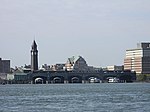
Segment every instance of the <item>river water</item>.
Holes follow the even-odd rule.
[[[0,112],[150,112],[150,83],[101,83],[99,84],[60,84],[38,85],[0,85]]]

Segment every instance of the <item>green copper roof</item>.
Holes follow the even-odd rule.
[[[68,61],[72,64],[73,64],[79,59],[83,57],[80,56],[74,56],[70,58],[68,58]]]

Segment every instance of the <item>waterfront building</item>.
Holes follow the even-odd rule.
[[[7,74],[10,73],[10,60],[2,60],[2,58],[0,58],[0,83],[1,83],[5,80],[7,79]]]
[[[88,66],[88,71],[101,71],[104,70],[100,67]]]
[[[84,58],[80,56],[75,57],[74,55],[73,57],[69,58],[68,59],[66,65],[65,63],[65,68],[64,69],[68,71],[88,71],[88,66]]]
[[[31,65],[24,65],[26,66],[16,67],[13,71],[13,73],[27,73],[31,72]]]
[[[54,71],[64,71],[65,69],[64,70],[65,64],[54,64],[56,65],[51,65],[51,70]]]
[[[45,71],[50,71],[51,70],[50,65],[44,64],[40,67],[40,70]]]
[[[67,60],[66,64],[58,64],[51,66],[46,65],[46,64],[41,67],[43,68],[38,69],[38,54],[37,45],[35,41],[34,41],[32,45],[31,56],[31,65],[25,65],[25,67],[21,66],[22,67],[17,67],[14,69],[12,70],[14,71],[13,73],[8,75],[7,80],[8,78],[7,82],[11,84],[15,83],[16,84],[29,84],[27,83],[35,84],[40,83],[44,84],[57,83],[89,83],[106,82],[108,77],[114,77],[119,78],[120,82],[131,82],[135,80],[136,79],[135,74],[135,72],[127,71],[121,71],[117,72],[113,71],[103,71],[102,68],[96,68],[92,66],[88,66],[88,65],[84,58],[80,56],[75,57],[75,56],[72,57]]]
[[[135,71],[138,74],[150,74],[150,43],[138,43],[137,46],[138,47],[134,49],[130,49],[126,50],[126,55],[124,61],[124,69],[127,70]]]
[[[10,73],[10,60],[2,60],[2,58],[0,58],[0,73]]]
[[[14,73],[14,82],[18,84],[27,84],[28,82],[28,73]]]
[[[111,71],[123,71],[124,70],[124,66],[123,65],[121,66],[114,65],[112,66],[108,66],[107,65],[106,70]]]
[[[29,65],[24,65],[26,66],[17,67],[14,69],[13,69],[12,73],[7,74],[7,83],[11,84],[16,83],[17,84],[21,84],[28,83],[28,74],[31,73],[31,66]]]
[[[33,71],[37,71],[38,69],[38,54],[37,45],[34,39],[32,46],[31,53],[31,70]]]
[[[28,73],[22,73],[24,72],[20,73],[16,73],[18,72],[15,73],[7,74],[7,83],[10,84],[28,84],[29,83],[28,78]]]

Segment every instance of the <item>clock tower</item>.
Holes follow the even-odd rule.
[[[31,71],[37,71],[38,69],[38,54],[37,45],[34,39],[32,46],[31,53]]]

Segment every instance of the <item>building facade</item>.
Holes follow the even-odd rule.
[[[80,56],[75,57],[74,55],[73,57],[69,58],[68,59],[66,64],[65,65],[65,70],[70,71],[88,71],[88,66],[84,58]]]
[[[126,56],[124,60],[124,69],[126,70],[130,70],[134,71],[138,74],[150,74],[150,43],[139,43],[138,42],[137,47],[136,49],[132,49],[126,50]]]
[[[108,66],[107,65],[106,70],[111,71],[123,71],[124,70],[124,66],[120,66],[114,65],[112,66]]]
[[[2,60],[0,57],[0,73],[10,73],[10,60]]]
[[[65,64],[54,64],[56,65],[51,65],[50,70],[55,71],[64,71]]]
[[[7,79],[7,74],[10,73],[10,60],[2,60],[2,58],[0,58],[0,83],[1,83],[5,80]]]

